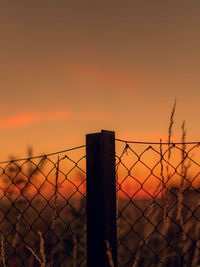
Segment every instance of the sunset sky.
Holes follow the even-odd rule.
[[[0,32],[1,38],[0,51],[0,144],[1,160],[7,159],[10,154],[19,157],[25,155],[28,146],[33,146],[34,154],[47,153],[85,144],[85,134],[98,131],[103,129],[116,131],[116,136],[120,139],[157,141],[161,138],[166,141],[170,115],[175,97],[177,101],[177,107],[175,117],[174,139],[181,140],[181,122],[186,119],[187,137],[188,141],[200,141],[200,113],[199,109],[200,91],[200,1],[172,0],[166,1],[132,0],[128,1],[110,0],[93,1],[83,0],[72,1],[64,0],[14,0],[6,1],[0,0]]]

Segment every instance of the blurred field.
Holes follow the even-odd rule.
[[[152,200],[148,199],[138,199],[134,200],[128,199],[119,199],[119,227],[118,250],[118,260],[119,266],[197,266],[200,262],[200,209],[199,205],[200,201],[200,192],[197,190],[186,189],[183,195],[182,211],[183,225],[181,225],[180,221],[177,217],[178,211],[178,188],[171,188],[168,194],[168,201],[166,222],[164,222],[164,203],[161,198]]]
[[[166,230],[164,233],[164,203],[162,198],[148,199],[132,199],[118,198],[118,262],[119,266],[183,266],[197,266],[200,261],[200,223],[199,190],[186,189],[184,193],[182,213],[183,215],[183,229],[177,217],[178,211],[178,188],[171,188],[168,197],[169,200],[167,210]],[[86,198],[73,198],[68,200],[58,199],[55,207],[54,198],[49,199],[45,199],[39,196],[29,201],[20,198],[14,201],[4,198],[0,200],[0,230],[3,234],[5,238],[4,249],[7,266],[41,266],[27,248],[28,245],[40,256],[39,238],[37,232],[41,230],[44,241],[45,251],[47,262],[46,266],[86,266],[86,253],[87,249],[86,244],[87,229],[86,222]]]
[[[85,199],[70,200],[66,205],[66,201],[60,200],[57,203],[56,214],[55,211],[54,201],[37,198],[30,202],[23,200],[13,202],[6,200],[0,200],[0,230],[5,239],[4,247],[7,266],[40,266],[26,246],[28,246],[34,250],[40,258],[38,231],[42,232],[43,240],[44,238],[45,253],[47,260],[47,266],[86,266],[86,220]]]

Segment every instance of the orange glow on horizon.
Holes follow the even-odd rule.
[[[45,121],[56,121],[68,119],[71,117],[71,113],[65,110],[61,110],[61,111],[50,112],[38,113],[37,112],[31,113],[24,113],[11,115],[7,117],[0,119],[0,128],[12,128],[29,125],[36,124],[34,123]]]
[[[32,113],[28,113],[30,114],[20,114],[14,115],[4,118],[0,120],[0,128],[12,128],[21,126],[28,125],[35,123],[37,121],[37,117],[36,114]]]
[[[120,147],[118,144],[116,148],[118,156],[116,159],[117,191],[119,197],[124,198],[131,198],[135,199],[142,198],[160,198],[162,194],[165,194],[165,186],[169,189],[175,187],[180,187],[183,172],[185,167],[189,166],[185,178],[184,187],[188,186],[192,189],[198,188],[200,184],[199,180],[200,174],[198,161],[199,157],[199,146],[188,145],[187,152],[187,160],[182,165],[182,154],[181,145],[172,146],[170,160],[168,158],[168,145],[162,148],[163,157],[161,166],[161,158],[159,152],[159,144],[152,145],[140,144],[130,144],[130,146],[120,157]],[[43,159],[45,165],[41,165],[42,173],[36,167],[40,162],[41,158],[31,160],[20,161],[18,166],[22,166],[24,170],[15,168],[18,167],[13,163],[1,165],[1,180],[2,182],[7,174],[8,184],[1,183],[1,187],[5,188],[5,192],[14,191],[19,195],[20,191],[15,184],[15,179],[21,180],[20,188],[26,187],[26,184],[29,184],[29,168],[32,166],[38,172],[30,177],[30,184],[26,192],[29,196],[39,193],[35,187],[39,188],[39,192],[47,197],[52,197],[55,192],[56,180],[56,164],[58,159],[58,155],[54,155]],[[82,149],[74,150],[61,155],[59,163],[59,173],[57,183],[58,193],[66,197],[75,194],[74,197],[81,197],[81,192],[84,196],[86,194],[85,167],[85,146]],[[10,172],[9,166],[14,166],[16,171],[20,171],[13,180],[9,178]],[[121,144],[121,148],[123,152],[125,145]],[[163,167],[163,170],[161,174],[161,167]],[[14,171],[10,173],[14,176]],[[76,166],[76,161],[79,164]],[[77,169],[78,166],[82,169]],[[10,189],[7,191],[7,186]],[[3,171],[5,167],[6,172]]]

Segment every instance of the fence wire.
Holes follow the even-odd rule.
[[[29,150],[29,158],[19,159],[12,158],[10,161],[0,162],[0,216],[1,250],[1,259],[5,266],[29,266],[86,266],[86,191],[85,146],[82,146],[67,150],[37,157],[32,157]]]
[[[117,182],[118,208],[118,265],[130,267],[145,266],[200,266],[200,146],[199,142],[185,143],[160,143],[128,142],[121,140],[117,140],[116,166]]]

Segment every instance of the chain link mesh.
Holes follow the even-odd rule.
[[[150,266],[198,266],[200,262],[200,179],[200,152],[199,143],[145,143],[127,142],[120,140],[116,140],[117,144],[116,163],[118,211],[117,215],[118,227],[118,265],[127,267]],[[85,146],[37,157],[30,157],[18,160],[14,159],[0,163],[0,206],[1,260],[8,266],[86,266],[86,233],[87,229],[86,222],[86,165]]]
[[[85,155],[85,146],[81,146],[76,148],[52,154],[18,160],[14,159],[0,163],[0,217],[1,249],[2,263],[5,259],[6,266],[35,266],[86,266],[86,184]]]
[[[116,164],[118,207],[118,265],[130,267],[143,266],[200,266],[200,205],[200,150],[199,143],[142,143],[126,142],[118,139],[117,143]]]

